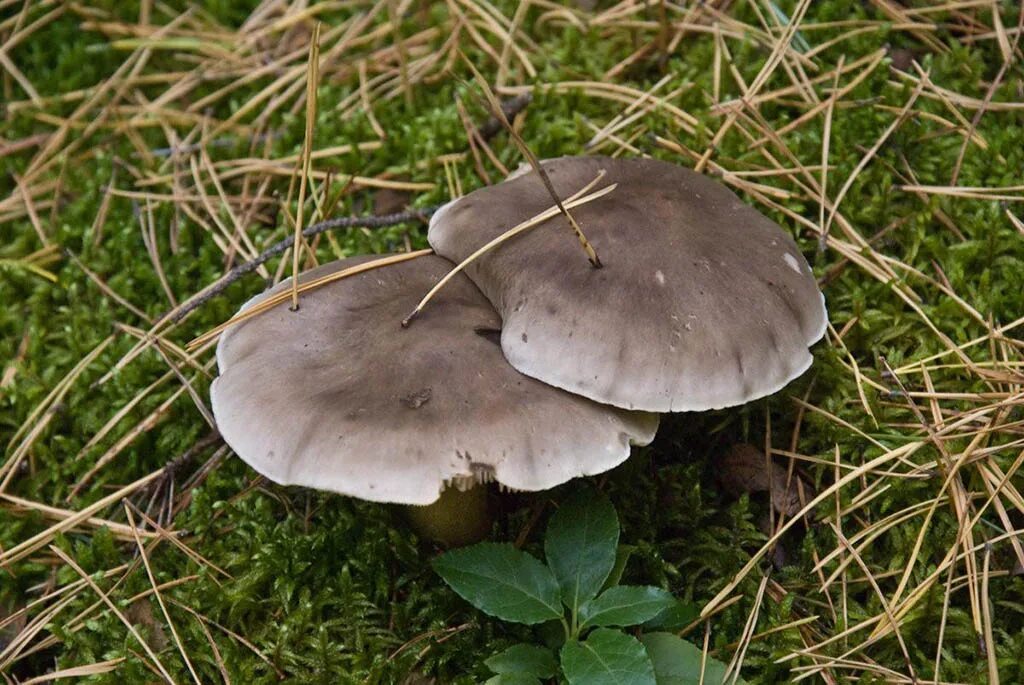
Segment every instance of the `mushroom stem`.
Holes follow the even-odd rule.
[[[551,207],[543,212],[515,226],[487,243],[475,251],[446,274],[424,297],[413,310],[401,323],[403,328],[407,328],[414,317],[418,315],[433,296],[452,278],[460,272],[473,261],[483,254],[518,234],[531,228],[557,215],[560,210],[556,207]],[[612,184],[590,194],[582,195],[590,190],[604,175],[603,171],[589,183],[569,198],[565,205],[569,207],[576,207],[602,197],[615,189],[618,185]]]
[[[449,486],[443,490],[438,500],[427,506],[408,505],[402,508],[415,532],[422,537],[448,547],[464,546],[482,540],[490,531],[493,519],[488,500],[488,489],[486,485],[477,484],[464,489]]]

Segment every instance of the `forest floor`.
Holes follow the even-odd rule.
[[[230,317],[239,305],[293,268],[285,253],[177,321],[167,314],[302,223],[428,207],[503,178],[523,157],[503,130],[474,133],[487,119],[463,54],[503,99],[532,94],[513,123],[537,157],[592,153],[661,158],[714,175],[792,234],[821,282],[831,323],[810,371],[775,395],[738,409],[665,417],[657,440],[593,483],[615,503],[632,555],[624,579],[665,588],[710,614],[680,632],[721,661],[735,663],[746,682],[1024,683],[1024,340],[1024,8],[1011,0],[617,2],[348,0],[332,2],[0,2],[0,672],[8,683],[42,682],[51,670],[97,683],[184,682],[476,682],[489,676],[482,659],[532,633],[488,618],[454,594],[428,565],[438,549],[415,538],[398,508],[267,482],[231,453],[213,429],[207,387],[216,373],[212,342],[190,352],[187,343]],[[763,494],[726,492],[714,467],[736,443],[752,443],[804,484],[805,504],[794,519],[773,512]],[[324,232],[301,255],[304,267],[343,256],[424,248],[426,224],[413,220],[392,227]],[[504,496],[491,538],[538,551],[545,520],[575,484],[549,492]],[[320,24],[318,72],[310,67],[310,40]],[[298,175],[306,161],[310,169],[301,208]]]

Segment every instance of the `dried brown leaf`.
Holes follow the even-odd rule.
[[[717,478],[721,486],[730,494],[737,497],[742,495],[763,492],[770,492],[772,505],[777,512],[791,517],[802,509],[800,492],[802,483],[804,495],[809,499],[814,494],[810,486],[794,473],[791,478],[786,467],[775,462],[767,463],[763,451],[748,444],[737,444],[730,449],[717,465]]]

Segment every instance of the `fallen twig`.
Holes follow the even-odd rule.
[[[218,295],[243,276],[253,271],[275,256],[284,252],[294,244],[296,236],[292,235],[269,247],[252,260],[232,268],[219,279],[205,288],[183,304],[171,317],[171,321],[176,323]],[[327,220],[310,225],[302,231],[303,237],[308,238],[336,228],[383,228],[411,221],[428,219],[440,206],[434,206],[415,210],[379,216],[351,217],[343,217]]]

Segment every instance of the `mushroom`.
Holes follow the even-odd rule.
[[[228,328],[216,348],[220,374],[211,387],[212,407],[222,436],[241,458],[272,481],[327,490],[373,501],[423,505],[432,504],[447,485],[495,481],[515,490],[544,490],[578,476],[600,473],[627,459],[631,444],[646,444],[654,438],[658,416],[612,408],[559,390],[518,373],[504,359],[496,339],[501,322],[495,310],[468,278],[459,275],[425,312],[414,329],[402,329],[398,322],[426,289],[454,266],[445,259],[430,255],[349,276],[304,293],[297,312],[284,303]],[[375,257],[356,257],[327,264],[300,275],[300,283],[370,261]],[[291,285],[286,281],[246,304],[242,310]]]
[[[599,254],[604,268],[591,267],[561,217],[552,218],[498,246],[467,265],[465,272],[496,307],[502,319],[501,347],[510,364],[524,374],[590,399],[624,408],[658,412],[697,411],[734,406],[775,392],[809,368],[812,358],[808,348],[823,335],[826,325],[825,302],[809,267],[793,240],[776,224],[746,204],[722,184],[690,170],[654,159],[616,159],[605,157],[565,157],[541,163],[560,198],[572,194],[604,172],[601,184],[618,184],[613,191],[572,211]],[[534,171],[528,171],[499,184],[475,191],[445,206],[432,217],[427,238],[437,253],[459,262],[502,233],[549,208],[553,200]]]

